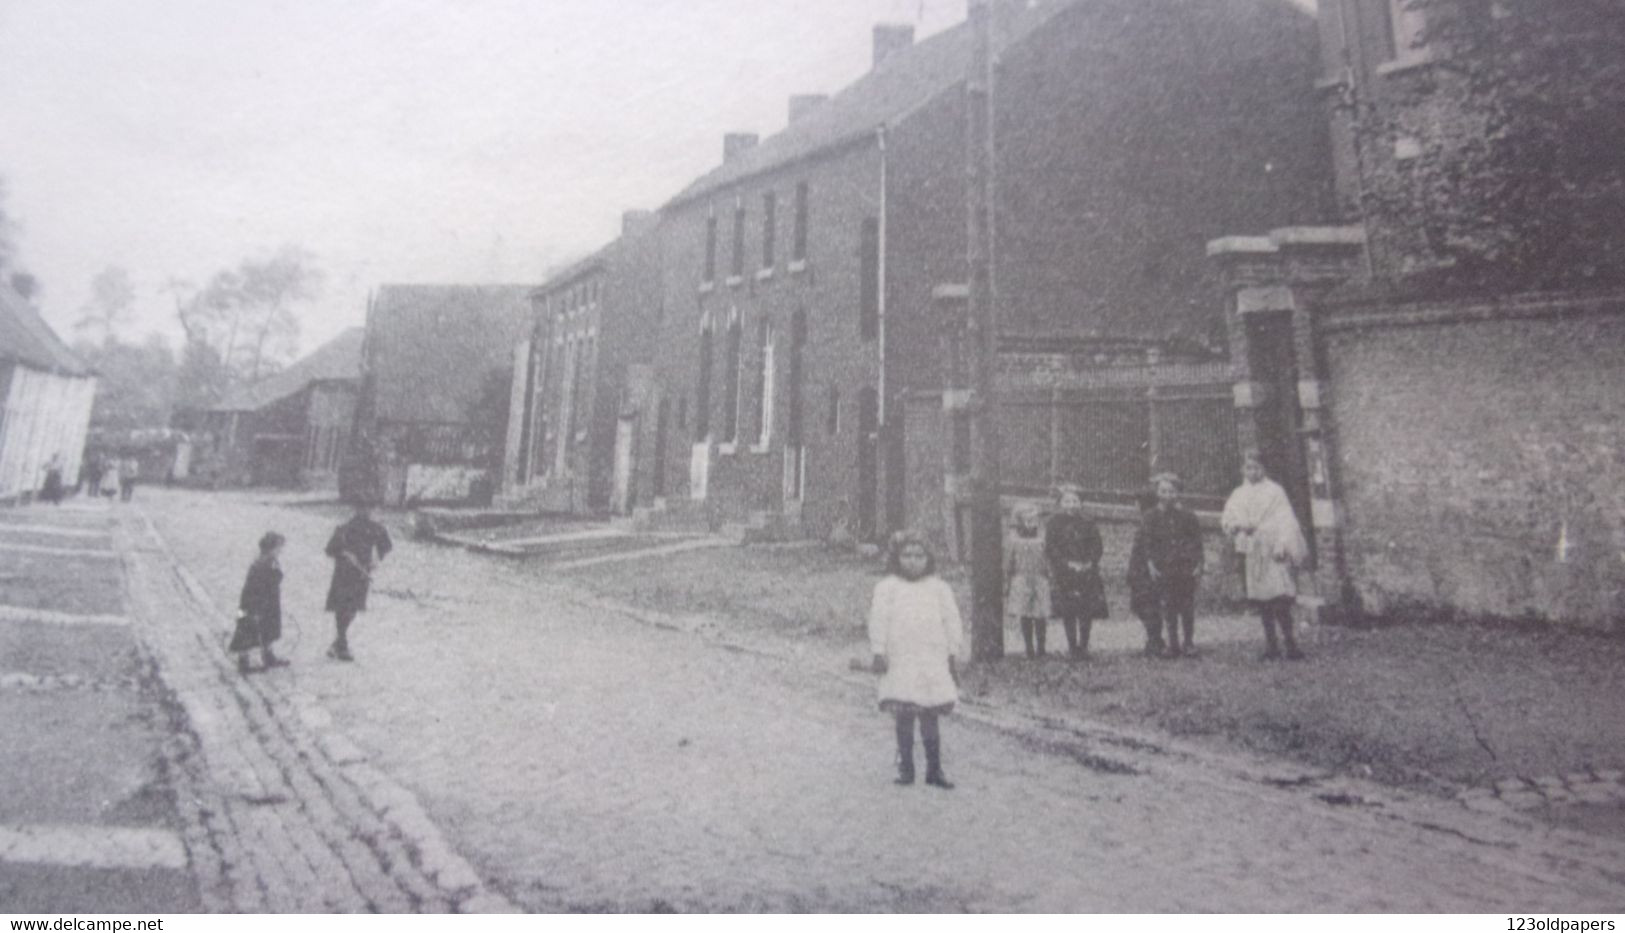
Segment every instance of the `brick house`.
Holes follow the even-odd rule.
[[[216,485],[267,485],[302,488],[334,488],[353,422],[359,386],[364,329],[357,327],[344,332],[281,371],[255,383],[234,388],[221,402],[188,418],[190,428],[201,435],[192,472]]]
[[[380,285],[369,304],[362,356],[362,378],[350,451],[340,475],[341,494],[349,498],[366,498],[392,506],[434,502],[490,502],[502,465],[515,346],[531,328],[530,285]]]
[[[652,361],[656,437],[644,446],[662,453],[648,472],[644,498],[703,512],[711,525],[754,521],[797,534],[873,536],[903,524],[931,524],[939,515],[929,502],[942,480],[933,463],[908,463],[910,450],[930,461],[932,442],[914,444],[905,402],[940,389],[941,311],[931,301],[937,286],[965,278],[965,77],[970,64],[970,32],[962,25],[915,44],[908,26],[876,28],[873,69],[831,99],[794,98],[788,128],[762,142],[747,133],[726,136],[722,163],[663,206],[658,240],[663,281],[658,359]],[[997,273],[1008,339],[1091,359],[1100,348],[1129,346],[1142,362],[1163,353],[1209,359],[1222,345],[1223,319],[1213,306],[1202,244],[1237,225],[1290,223],[1322,216],[1331,193],[1324,128],[1313,100],[1283,90],[1313,80],[1314,20],[1291,3],[1248,0],[1211,4],[1118,1],[998,5],[999,72],[995,83],[999,177]],[[941,433],[928,416],[918,429]]]
[[[1209,248],[1224,281],[1239,418],[1247,442],[1257,441],[1312,517],[1320,599],[1346,613],[1434,612],[1567,621],[1617,631],[1625,618],[1625,477],[1617,451],[1625,447],[1617,404],[1625,395],[1625,224],[1625,150],[1607,136],[1625,128],[1625,75],[1618,54],[1625,23],[1576,15],[1575,4],[1464,3],[1453,0],[1326,0],[1319,5],[1324,69],[1318,88],[1331,130],[1339,196],[1334,225],[1218,239]]]
[[[504,502],[560,511],[625,514],[637,504],[639,490],[634,471],[644,419],[650,417],[647,366],[659,315],[659,270],[654,261],[655,215],[634,210],[623,215],[623,234],[605,248],[559,272],[530,294],[534,319],[528,336],[516,347],[502,489]],[[666,440],[656,431],[655,450]]]

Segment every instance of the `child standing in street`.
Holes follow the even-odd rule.
[[[1153,478],[1157,504],[1146,518],[1144,526],[1146,558],[1158,615],[1166,630],[1168,656],[1194,655],[1194,600],[1203,567],[1204,553],[1200,526],[1194,514],[1183,508],[1179,501],[1182,482],[1176,474],[1164,473]]]
[[[1040,530],[1039,509],[1031,502],[1018,505],[1014,513],[1015,527],[1006,544],[1006,559],[1004,571],[1005,604],[1006,614],[1019,619],[1027,657],[1044,657],[1048,618],[1051,612],[1050,568]]]
[[[1107,618],[1104,588],[1099,572],[1099,563],[1103,554],[1103,543],[1097,524],[1083,513],[1082,489],[1068,484],[1057,489],[1057,501],[1060,511],[1048,521],[1044,534],[1044,550],[1049,564],[1052,612],[1062,620],[1070,657],[1081,660],[1087,657],[1093,620]]]
[[[954,594],[948,585],[934,574],[934,560],[922,537],[912,532],[897,532],[889,543],[886,577],[875,586],[868,622],[874,672],[881,675],[879,686],[880,708],[894,715],[898,760],[897,785],[914,783],[914,724],[917,719],[927,765],[925,783],[946,790],[954,788],[942,772],[939,717],[951,711],[958,698],[956,658],[961,645],[962,623]]]
[[[345,662],[354,661],[348,642],[348,632],[358,613],[365,611],[374,568],[392,551],[393,544],[386,530],[371,518],[370,505],[365,502],[356,502],[352,518],[334,530],[324,552],[334,560],[334,569],[325,608],[335,614],[336,638],[326,654],[329,658]]]
[[[279,556],[285,541],[283,536],[273,531],[265,534],[259,541],[259,555],[249,569],[240,597],[240,612],[229,650],[238,654],[239,673],[247,674],[253,670],[249,660],[249,652],[256,647],[260,650],[262,664],[266,670],[288,664],[273,653],[271,646],[281,635],[280,585],[283,575],[279,563]]]

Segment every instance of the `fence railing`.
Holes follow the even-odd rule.
[[[1093,500],[1129,502],[1147,487],[1149,476],[1165,470],[1178,473],[1185,482],[1187,495],[1199,505],[1217,507],[1239,480],[1240,456],[1230,384],[1150,387],[1024,388],[1007,390],[1001,400],[1000,445],[1006,450],[1002,479],[1007,491],[1036,494],[1066,482],[1080,485]]]

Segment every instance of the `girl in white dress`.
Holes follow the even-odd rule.
[[[934,560],[923,538],[912,532],[899,532],[892,537],[887,555],[887,576],[875,586],[868,623],[874,671],[882,676],[879,685],[880,708],[894,714],[898,759],[897,785],[913,784],[915,776],[913,753],[914,725],[917,718],[927,765],[925,783],[945,790],[954,788],[942,772],[939,717],[951,711],[958,698],[956,657],[961,645],[962,623],[955,597],[949,586],[934,574]]]
[[[1267,477],[1258,451],[1248,451],[1244,457],[1244,483],[1231,494],[1221,515],[1221,526],[1245,560],[1246,599],[1260,612],[1267,643],[1264,659],[1280,658],[1282,641],[1287,659],[1294,660],[1304,657],[1295,640],[1292,611],[1297,596],[1296,571],[1307,562],[1308,546],[1299,523],[1283,487]]]

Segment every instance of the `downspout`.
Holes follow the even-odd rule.
[[[886,125],[882,124],[876,128],[876,139],[880,155],[877,277],[877,336],[878,356],[877,396],[878,402],[877,424],[882,430],[886,424],[887,401],[886,370],[886,321],[888,220],[887,187],[888,162]]]
[[[1362,251],[1368,279],[1376,279],[1371,235],[1367,219],[1362,132],[1364,118],[1361,112],[1360,91],[1366,65],[1363,40],[1359,32],[1360,24],[1355,24],[1355,31],[1350,31],[1350,20],[1347,0],[1336,0],[1339,20],[1339,28],[1342,34],[1342,51],[1346,100],[1350,116],[1350,139],[1355,166],[1356,208],[1364,236]],[[1360,63],[1359,78],[1354,64],[1356,60]]]

